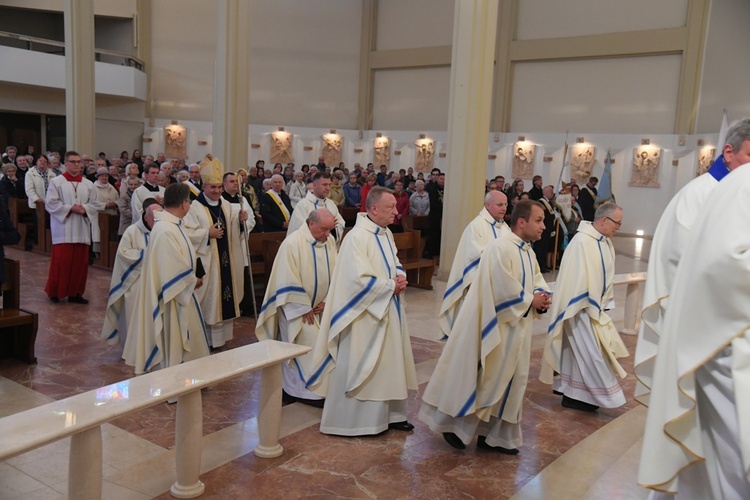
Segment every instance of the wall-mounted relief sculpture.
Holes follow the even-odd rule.
[[[591,175],[595,161],[595,147],[587,144],[574,144],[571,148],[570,160],[571,174],[571,181],[581,186],[585,185]]]
[[[377,138],[374,140],[373,153],[373,163],[378,169],[380,165],[385,165],[390,171],[390,140],[386,137],[382,136]]]
[[[337,167],[341,161],[342,155],[342,150],[343,138],[338,134],[333,131],[322,136],[323,143],[322,154],[326,165],[332,167]]]
[[[653,146],[641,146],[634,149],[634,155],[631,179],[628,186],[639,187],[659,187],[659,169],[661,154],[661,149]]]
[[[185,159],[187,158],[187,153],[186,149],[187,143],[187,129],[180,125],[172,124],[165,127],[165,154],[167,158],[174,157]]]
[[[434,163],[434,141],[429,138],[421,138],[415,141],[416,149],[416,155],[415,170],[424,172],[432,170]]]
[[[271,140],[270,164],[280,163],[283,165],[290,162],[294,162],[292,154],[292,134],[286,131],[275,131],[270,133]]]
[[[711,166],[713,162],[715,152],[715,148],[709,147],[702,147],[698,152],[698,156],[697,177],[707,172]]]
[[[534,174],[535,145],[525,141],[517,141],[513,147],[512,174],[513,178],[532,179]]]

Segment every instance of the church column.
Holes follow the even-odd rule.
[[[498,0],[466,0],[456,2],[453,35],[447,152],[448,167],[446,174],[439,275],[439,279],[446,280],[463,230],[470,220],[475,217],[483,205],[484,187],[487,165],[490,116],[491,112],[495,48],[498,17]]]
[[[65,55],[66,73],[66,146],[68,150],[75,150],[82,154],[86,153],[95,156],[95,83],[94,64],[95,60],[94,49],[94,0],[64,0]]]
[[[249,36],[249,2],[245,0],[219,0],[218,5],[217,36],[215,67],[213,134],[212,154],[221,160],[229,171],[247,167],[248,155],[249,53],[250,49]]]

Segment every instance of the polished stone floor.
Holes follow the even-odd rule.
[[[408,317],[420,387],[410,395],[408,409],[416,430],[409,433],[390,431],[376,437],[342,438],[319,434],[320,410],[295,403],[282,408],[282,457],[262,460],[251,454],[257,440],[258,374],[250,374],[203,391],[204,435],[201,478],[206,485],[205,498],[296,498],[300,497],[345,498],[646,498],[647,492],[634,484],[645,412],[633,399],[632,356],[622,361],[629,374],[622,382],[628,403],[619,409],[603,409],[591,414],[562,408],[548,386],[536,381],[547,322],[538,319],[534,326],[531,375],[523,410],[524,445],[514,458],[468,447],[465,451],[454,450],[416,418],[422,393],[441,352],[436,317],[445,282],[436,281],[434,290],[407,289]],[[134,376],[120,358],[120,350],[99,340],[110,276],[109,272],[91,268],[86,296],[92,301],[89,305],[51,304],[43,293],[49,258],[9,249],[6,256],[21,261],[22,306],[41,314],[36,350],[39,364],[31,366],[11,360],[0,360],[0,417]],[[163,404],[114,421],[104,426],[104,499],[171,498],[167,490],[174,481],[174,406]],[[0,499],[34,499],[63,498],[67,489],[68,439],[0,463]],[[616,237],[617,273],[645,271],[649,240]],[[253,319],[241,318],[235,324],[235,338],[225,349],[255,342]],[[617,287],[618,307],[612,317],[621,326],[625,287]],[[636,338],[623,336],[632,354]]]

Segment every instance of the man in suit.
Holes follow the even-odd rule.
[[[595,212],[595,201],[598,193],[596,187],[599,179],[593,176],[589,178],[589,179],[586,185],[581,189],[577,200],[582,212],[582,219],[589,221],[593,221]]]
[[[555,211],[553,206],[554,190],[553,186],[545,186],[542,191],[543,195],[538,201],[542,204],[544,211],[544,224],[545,228],[540,239],[533,244],[533,248],[535,252],[540,269],[544,273],[551,271],[551,263],[548,256],[554,245],[555,227]]]
[[[532,180],[532,187],[529,191],[529,198],[536,201],[540,200],[544,196],[542,187],[543,181],[542,176],[538,175],[535,175]]]
[[[291,204],[290,198],[283,189],[284,185],[283,175],[276,174],[271,177],[271,189],[262,194],[260,211],[264,222],[264,231],[268,232],[273,231],[286,231],[289,225],[289,221],[293,210]]]

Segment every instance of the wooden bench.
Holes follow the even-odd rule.
[[[30,231],[33,231],[33,222],[32,220],[34,213],[32,209],[28,207],[28,199],[10,198],[8,201],[9,214],[11,218],[12,225],[18,230],[21,237],[20,241],[15,247],[24,251],[26,247],[26,238]]]
[[[46,210],[44,205],[36,205],[37,237],[37,243],[32,246],[32,252],[50,255],[52,250],[52,245],[49,214]]]
[[[425,235],[430,228],[429,216],[420,216],[404,215],[402,219],[402,224],[404,231],[411,230],[419,230],[421,235],[420,240],[420,246],[417,254],[420,258],[423,254],[426,243],[426,237]]]
[[[6,274],[6,282],[2,285],[3,295],[3,307],[0,311],[0,358],[11,357],[30,364],[36,364],[35,349],[35,341],[38,328],[38,314],[20,308],[20,265],[18,261],[5,258]]]
[[[433,288],[432,283],[432,278],[434,274],[434,261],[431,259],[425,259],[421,257],[420,244],[421,238],[420,231],[412,230],[406,230],[402,233],[397,233],[393,235],[396,246],[398,250],[398,256],[402,266],[406,272],[409,285],[430,290]]]
[[[98,217],[98,222],[100,230],[100,248],[99,257],[92,262],[94,267],[112,270],[114,261],[114,255],[111,255],[112,249],[111,243],[117,241],[118,237],[117,233],[119,228],[119,214],[116,215],[103,212],[99,212]],[[116,253],[117,246],[115,243],[114,249]]]
[[[268,277],[271,271],[271,265],[266,266],[266,261],[264,257],[264,241],[282,242],[286,236],[286,231],[278,231],[274,232],[258,232],[260,233],[251,232],[248,236],[248,245],[251,261],[251,270],[255,287],[256,303],[261,304],[264,297]]]
[[[357,215],[359,212],[359,208],[347,207],[339,208],[339,212],[345,222],[346,227],[352,227],[356,224]]]
[[[179,498],[191,498],[201,495],[206,488],[200,480],[202,429],[202,406],[201,389],[225,381],[254,370],[262,370],[258,414],[259,443],[254,450],[256,457],[273,458],[283,454],[283,447],[278,443],[281,420],[281,362],[305,354],[311,348],[270,340],[266,340],[153,372],[5,417],[0,420],[0,460],[5,460],[67,437],[71,437],[69,464],[68,498],[102,498],[102,441],[101,424],[177,397],[175,446],[176,450],[176,481],[171,488],[172,495]],[[119,397],[126,389],[128,397]]]

